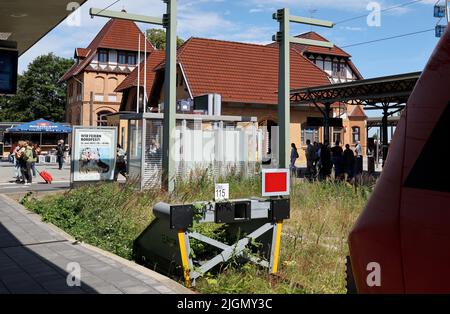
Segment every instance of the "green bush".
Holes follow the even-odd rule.
[[[280,277],[270,278],[267,270],[251,264],[242,264],[239,259],[235,259],[213,274],[208,274],[197,280],[197,288],[200,292],[213,293],[345,293],[345,257],[348,253],[347,238],[351,228],[371,193],[371,186],[360,186],[356,189],[349,184],[329,182],[306,182],[294,179],[291,186],[291,218],[284,223],[281,244]],[[260,195],[260,179],[256,177],[244,177],[237,173],[214,181],[206,170],[177,183],[176,191],[170,195],[159,190],[140,192],[135,191],[133,186],[110,183],[86,186],[72,190],[60,195],[48,196],[39,201],[31,195],[24,196],[22,203],[31,210],[41,215],[43,219],[56,225],[77,239],[101,248],[128,259],[132,259],[132,249],[134,241],[153,219],[151,212],[153,205],[160,201],[172,203],[188,203],[211,200],[214,194],[214,182],[230,184],[230,198],[242,198]],[[223,225],[211,224],[195,224],[193,229],[211,238],[227,241]],[[218,251],[198,241],[191,240],[192,254],[197,258],[218,253]]]
[[[106,184],[87,186],[72,190],[61,195],[48,197],[38,201],[28,195],[23,201],[24,205],[33,211],[41,215],[44,221],[50,222],[64,230],[80,241],[86,242],[112,252],[125,258],[131,259],[133,243],[135,239],[152,220],[151,207],[153,198],[151,193],[136,193],[131,186],[121,186],[110,183]]]

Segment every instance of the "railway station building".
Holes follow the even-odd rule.
[[[268,128],[263,140],[264,154],[270,154],[270,128],[277,125],[278,48],[275,44],[261,45],[192,37],[178,49],[177,60],[177,101],[191,103],[194,98],[207,94],[221,94],[221,115],[257,117],[259,126]],[[362,78],[347,53],[335,46],[331,49],[325,48],[307,47],[296,44],[291,44],[291,88],[303,88],[341,82],[351,82]],[[140,112],[160,112],[164,101],[164,52],[155,50],[148,55],[146,88],[148,100],[147,108],[143,108],[144,80],[144,65],[140,70],[139,90],[141,101],[137,101],[138,72],[136,68],[115,90],[123,94],[119,111],[125,112],[136,111],[138,102]],[[341,145],[348,144],[354,145],[358,141],[366,148],[366,116],[362,106],[336,102],[333,106],[332,115],[343,119],[343,127],[333,128],[330,134],[330,142],[340,141]],[[291,140],[299,149],[299,162],[305,162],[306,139],[323,143],[323,128],[306,124],[307,117],[321,117],[322,113],[312,103],[301,107],[291,107]],[[315,33],[310,32],[299,36],[325,41],[327,40]]]
[[[111,120],[119,129],[119,143],[126,147],[127,123],[120,118],[122,113],[131,112],[163,112],[163,103],[165,52],[154,48],[149,41],[145,40],[147,46],[146,67],[144,54],[144,35],[134,22],[114,19],[110,19],[89,45],[85,48],[76,48],[74,53],[75,65],[59,80],[67,82],[67,103],[66,122],[75,125],[111,125]],[[221,115],[257,117],[259,127],[264,127],[263,155],[271,153],[271,128],[277,125],[278,51],[277,42],[265,45],[243,43],[193,37],[189,39],[177,50],[177,100],[181,103],[192,104],[196,97],[208,94],[218,94],[221,98]],[[291,89],[297,89],[353,81],[363,79],[353,62],[349,54],[338,47],[328,48],[291,44]],[[336,102],[332,106],[332,116],[342,118],[343,126],[330,129],[330,144],[339,139],[342,145],[348,144],[353,145],[360,140],[365,152],[367,135],[366,126],[366,116],[362,106]],[[323,127],[306,124],[307,117],[322,117],[322,112],[311,102],[301,107],[291,107],[291,140],[299,149],[300,157],[298,162],[305,162],[304,149],[308,138],[313,142],[324,142]],[[328,40],[314,32],[309,32],[298,36],[304,38],[323,41]],[[180,106],[178,113],[193,113],[193,106],[184,109]],[[138,38],[141,37],[141,57],[138,61]],[[145,90],[147,94],[147,107],[143,108],[143,96]],[[138,75],[140,100],[137,101]],[[137,65],[141,62],[139,73]]]

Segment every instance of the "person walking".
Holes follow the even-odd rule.
[[[36,167],[36,163],[38,160],[38,156],[39,156],[41,152],[41,148],[40,148],[39,144],[34,144],[32,148],[33,150],[33,156],[34,162],[33,160],[31,168],[33,176],[34,177],[36,177],[36,172],[37,174]]]
[[[297,159],[299,156],[297,148],[295,144],[296,143],[291,143],[291,147],[290,162],[290,167],[291,173],[296,174],[296,169],[295,163]]]
[[[335,141],[335,146],[331,148],[332,158],[332,162],[334,166],[335,170],[335,178],[336,180],[340,180],[342,179],[343,169],[342,160],[343,154],[343,150],[341,146],[339,145],[340,143],[339,141]]]
[[[59,170],[62,170],[63,165],[64,161],[64,153],[65,149],[64,142],[63,140],[59,140],[58,143],[56,150],[56,153]]]
[[[315,151],[314,147],[309,139],[307,139],[306,142],[306,147],[305,152],[307,163],[306,177],[311,180],[315,175],[314,166],[315,155]]]
[[[34,153],[32,143],[28,140],[25,145],[24,160],[25,158],[25,168],[24,172],[26,180],[26,185],[28,185],[32,184],[32,164],[36,162],[36,158],[34,157]]]
[[[350,149],[350,145],[346,143],[345,147],[346,149],[344,150],[343,157],[343,161],[344,171],[347,175],[347,181],[349,182],[353,179],[354,175],[355,163],[355,156],[354,152]]]

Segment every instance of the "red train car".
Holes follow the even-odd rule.
[[[435,49],[410,96],[406,107],[397,126],[385,166],[371,197],[352,230],[349,237],[351,268],[358,293],[450,293],[450,104],[450,33],[448,29]]]

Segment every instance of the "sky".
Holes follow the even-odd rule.
[[[369,9],[379,5],[381,10],[412,1],[413,0],[383,0],[376,2],[367,0],[249,0],[245,1],[231,0],[178,0],[178,35],[185,40],[192,36],[262,44],[269,43],[278,28],[278,23],[272,19],[272,13],[283,7],[289,8],[292,15],[311,17],[332,21],[338,24],[332,29],[302,25],[291,23],[291,36],[312,30],[316,31],[340,47],[433,28],[439,20],[433,17],[433,6],[436,0],[423,0],[403,7],[381,12],[379,25],[374,25],[374,18],[367,22],[367,16],[374,11]],[[422,70],[438,40],[434,35],[434,30],[411,36],[344,48],[352,56],[352,60],[365,78],[410,72]],[[89,0],[79,9],[79,24],[72,16],[64,21],[19,58],[19,72],[23,72],[31,60],[50,51],[61,57],[72,58],[76,47],[86,47],[106,22],[105,18],[89,16],[89,7],[105,8],[116,0]],[[162,0],[121,0],[109,9],[154,16],[161,16],[165,11],[165,5]],[[150,25],[138,24],[142,30],[154,27]],[[364,17],[342,23],[338,22],[358,16]]]

